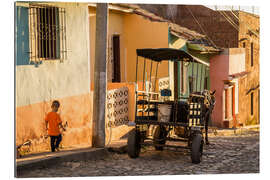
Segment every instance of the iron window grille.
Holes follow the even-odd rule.
[[[30,61],[39,62],[45,60],[58,60],[62,61],[67,59],[66,33],[66,12],[64,8],[56,7],[45,5],[35,5],[31,4],[29,7],[29,34],[30,44],[29,42],[30,50]]]

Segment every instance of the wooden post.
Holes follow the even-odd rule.
[[[106,68],[107,46],[107,19],[108,7],[107,3],[97,3],[96,14],[96,34],[95,55],[95,59],[94,82],[94,98],[93,105],[94,103],[93,110],[93,136],[92,143],[93,147],[105,147],[105,113],[106,95],[107,81]]]

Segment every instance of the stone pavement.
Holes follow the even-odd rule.
[[[166,149],[163,151],[155,151],[153,147],[142,148],[142,150],[139,158],[134,159],[130,159],[127,154],[123,151],[121,147],[126,144],[124,140],[111,146],[118,147],[119,151],[110,152],[104,149],[84,149],[79,152],[66,152],[66,157],[59,154],[65,154],[65,152],[54,153],[57,155],[50,155],[56,158],[42,164],[28,163],[28,169],[27,166],[26,160],[22,160],[18,165],[17,177],[68,177],[91,176],[112,176],[155,175],[171,175],[194,174],[215,174],[228,173],[232,174],[239,173],[259,173],[259,131],[243,130],[241,131],[229,130],[225,133],[218,132],[217,136],[211,135],[209,139],[211,144],[208,146],[204,146],[203,161],[199,164],[192,164],[188,152],[174,151]],[[42,162],[42,157],[38,160],[35,161]]]

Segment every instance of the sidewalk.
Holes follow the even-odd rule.
[[[209,127],[208,133],[209,131],[209,137],[218,136],[226,136],[240,134],[245,133],[249,131],[259,131],[260,129],[260,125],[249,125],[251,126],[247,126],[238,128],[234,128],[218,129],[219,128]]]
[[[35,154],[26,155],[21,158],[17,159],[16,160],[17,171],[31,169],[36,168],[47,167],[54,164],[71,161],[92,160],[100,159],[104,158],[109,155],[109,151],[113,152],[122,153],[126,153],[127,143],[127,139],[121,139],[121,140],[109,142],[111,143],[105,147],[107,148],[95,148],[91,147],[78,149],[63,150],[59,152],[46,152]],[[209,137],[218,136],[228,136],[232,135],[241,134],[250,131],[259,131],[259,125],[254,126],[249,126],[240,128],[232,129],[223,129],[209,128]]]
[[[64,149],[58,152],[45,152],[33,154],[26,155],[20,158],[16,159],[16,165],[17,171],[24,170],[26,170],[36,168],[47,167],[54,164],[71,161],[79,161],[87,159],[88,160],[93,160],[100,159],[106,157],[109,153],[109,151],[119,152],[120,153],[124,153],[123,148],[125,148],[127,144],[127,139],[123,139],[121,140],[112,142],[104,148],[92,148],[94,147],[82,148],[78,149],[78,148],[64,150],[66,149]]]

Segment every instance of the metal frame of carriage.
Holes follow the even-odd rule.
[[[128,133],[128,155],[132,158],[137,158],[140,153],[141,145],[150,145],[154,146],[156,150],[163,150],[163,147],[169,147],[185,149],[189,151],[191,155],[191,159],[193,163],[200,163],[202,156],[204,140],[203,136],[203,132],[205,124],[204,103],[204,96],[197,93],[193,93],[191,92],[188,98],[187,104],[183,105],[186,110],[186,119],[179,121],[181,105],[178,97],[177,86],[174,86],[174,100],[169,100],[168,96],[170,96],[171,92],[170,90],[165,90],[159,93],[155,92],[156,88],[157,75],[159,63],[162,61],[175,61],[193,62],[202,63],[193,58],[191,55],[181,50],[169,48],[161,48],[157,49],[137,49],[136,72],[136,101],[135,122],[129,122],[129,126],[136,126]],[[171,105],[171,114],[169,120],[164,122],[159,118],[158,109],[163,104]],[[142,90],[138,90],[138,86],[137,82],[138,78],[138,63],[143,57],[143,73]],[[152,70],[155,64],[156,68],[153,92],[145,91],[149,85],[148,90],[150,89]],[[150,83],[146,84],[147,76],[145,79],[146,65],[147,59],[151,61],[149,79]],[[184,145],[179,146],[171,145],[166,145],[166,141],[178,141],[185,142]],[[181,134],[175,135],[176,129],[180,130]],[[174,68],[174,74],[176,75],[178,68]],[[193,64],[192,66],[192,78],[193,76]],[[164,97],[158,98],[160,94]],[[174,78],[174,83],[177,83]]]

